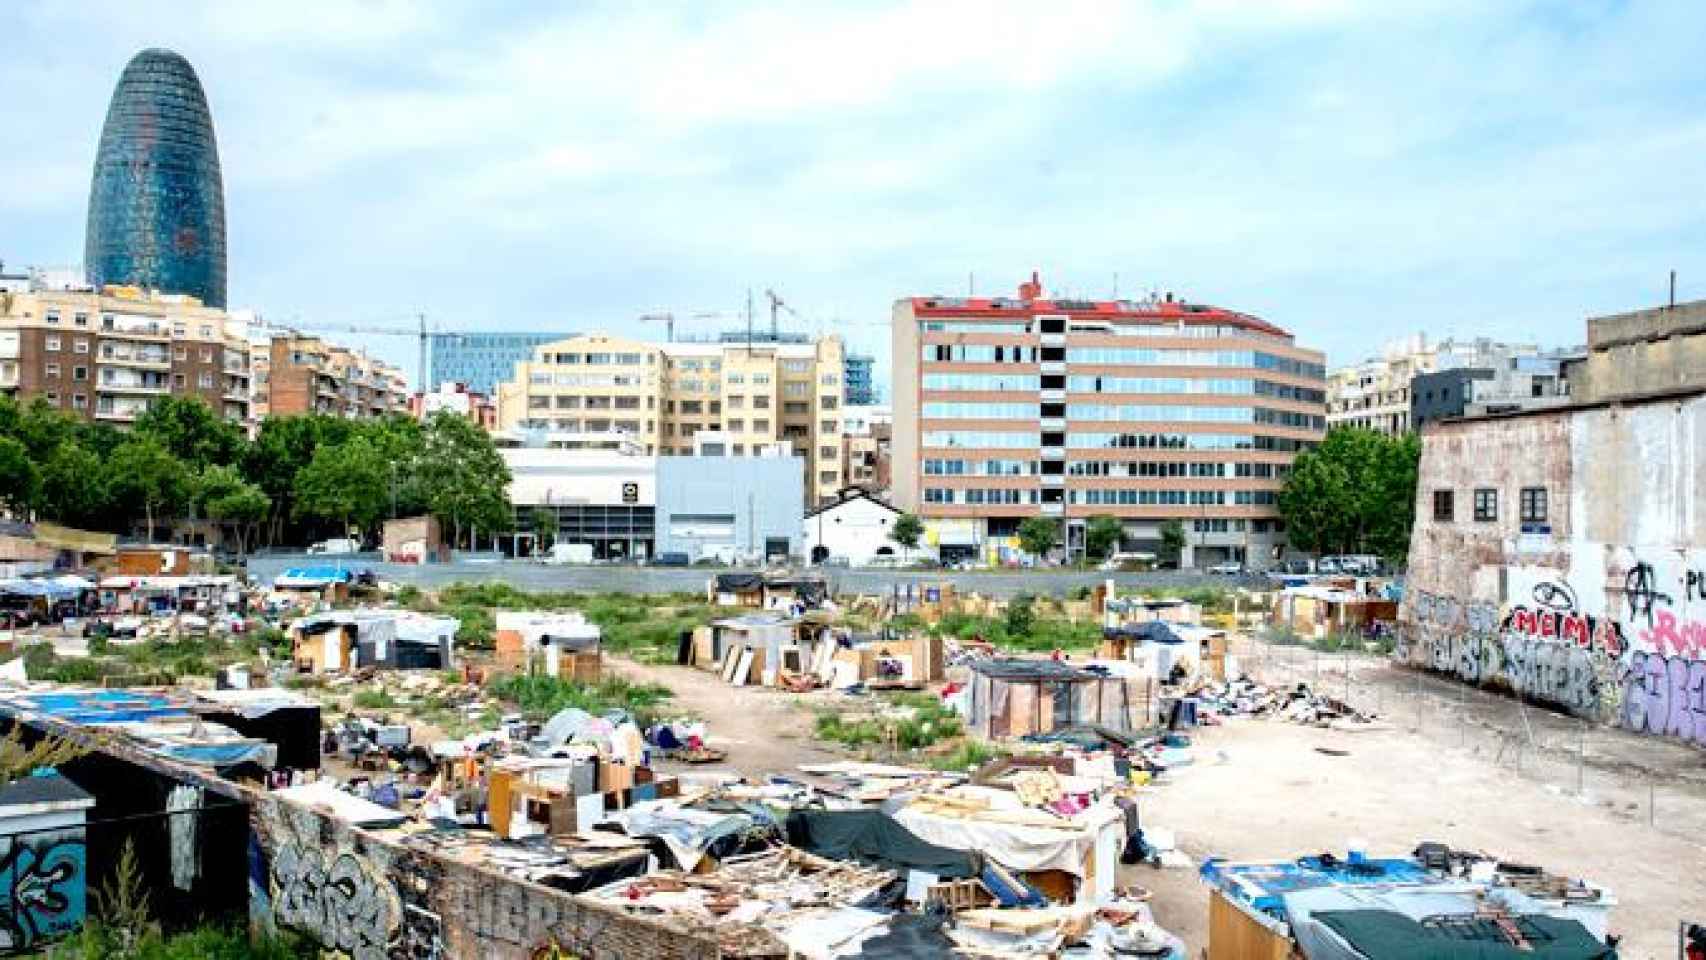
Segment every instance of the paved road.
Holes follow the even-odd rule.
[[[707,568],[655,568],[624,566],[548,566],[524,561],[466,562],[424,566],[381,563],[369,557],[310,557],[300,554],[272,554],[250,558],[250,574],[266,582],[287,567],[315,564],[341,563],[349,567],[371,569],[385,579],[425,586],[440,586],[458,581],[503,581],[523,589],[598,592],[658,593],[679,591],[700,592],[715,570]],[[886,593],[894,584],[953,582],[957,591],[1001,597],[1022,593],[1065,596],[1078,587],[1094,585],[1110,575],[1092,572],[965,572],[832,569],[827,575],[834,593]],[[1233,579],[1191,572],[1164,571],[1149,573],[1121,573],[1111,575],[1124,588],[1184,589],[1207,585],[1231,586]]]

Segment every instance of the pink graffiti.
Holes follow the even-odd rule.
[[[1613,658],[1621,657],[1624,647],[1624,640],[1620,628],[1614,621],[1577,612],[1514,606],[1507,617],[1504,626],[1505,631],[1542,639],[1556,639],[1567,645],[1573,645],[1580,649],[1599,650]]]
[[[1653,628],[1641,631],[1642,642],[1655,652],[1684,656],[1706,656],[1706,624],[1698,621],[1679,622],[1673,612],[1663,611],[1655,613],[1656,621]]]

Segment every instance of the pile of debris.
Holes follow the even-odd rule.
[[[1198,717],[1219,718],[1238,716],[1271,716],[1304,725],[1351,731],[1363,731],[1387,728],[1376,714],[1359,710],[1339,698],[1313,691],[1307,683],[1300,682],[1290,689],[1272,688],[1242,678],[1222,683],[1204,683],[1188,695],[1196,701]]]

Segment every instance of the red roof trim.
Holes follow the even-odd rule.
[[[1146,303],[1140,309],[1125,301],[1095,301],[1087,308],[1080,306],[1064,307],[1054,300],[1023,301],[1011,299],[927,297],[910,297],[909,301],[916,316],[934,318],[958,317],[995,319],[1029,317],[1039,314],[1062,314],[1076,318],[1165,322],[1182,322],[1188,325],[1225,324],[1290,338],[1290,332],[1256,317],[1214,306],[1174,302]],[[942,301],[953,301],[951,306]]]

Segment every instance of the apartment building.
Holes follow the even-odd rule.
[[[921,516],[943,559],[1013,560],[1019,523],[1036,516],[1061,518],[1066,551],[1078,555],[1089,516],[1112,515],[1124,523],[1123,548],[1160,553],[1162,527],[1175,519],[1186,529],[1185,566],[1239,559],[1259,568],[1281,555],[1285,537],[1275,500],[1297,452],[1319,443],[1325,431],[1323,354],[1296,345],[1291,334],[1254,316],[1171,298],[1138,302],[1046,299],[1035,273],[1016,298],[906,297],[893,310],[894,403],[892,501]]]
[[[891,450],[893,415],[890,407],[876,405],[849,405],[844,408],[843,429],[843,486],[859,488],[886,497],[890,482]]]
[[[752,456],[777,443],[787,443],[804,461],[807,500],[813,504],[832,498],[842,484],[841,437],[844,346],[837,336],[810,342],[674,342],[657,344],[595,332],[536,347],[532,359],[517,365],[516,378],[498,390],[498,416],[501,429],[524,428],[593,433],[618,431],[631,436],[651,456],[690,456],[695,434],[708,430],[724,433],[732,456]]]
[[[250,419],[250,356],[248,343],[224,310],[206,306],[191,296],[162,294],[125,286],[108,286],[101,290],[53,288],[38,282],[11,284],[0,295],[0,392],[22,399],[41,398],[52,405],[85,418],[127,426],[162,395],[198,396],[225,419],[241,423]]]
[[[314,412],[355,419],[410,413],[410,397],[405,374],[398,368],[354,350],[332,344],[316,336],[290,332],[273,335],[265,351],[257,351],[253,372],[257,419],[270,415],[285,416]]]
[[[1328,376],[1328,426],[1349,426],[1395,435],[1417,429],[1426,421],[1482,410],[1508,410],[1557,404],[1569,395],[1561,365],[1581,350],[1543,351],[1534,344],[1510,344],[1483,338],[1429,342],[1424,334],[1387,342],[1380,356],[1333,370]]]

